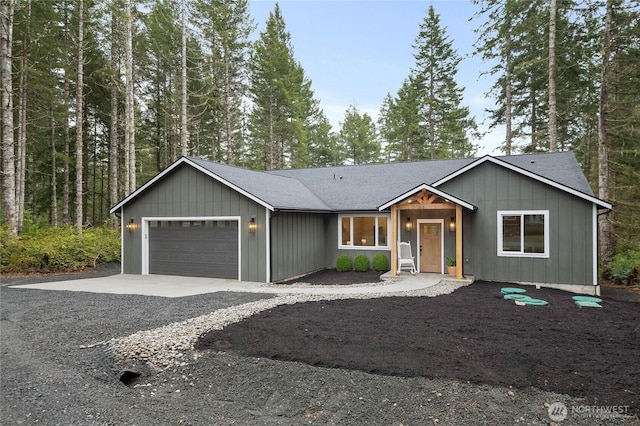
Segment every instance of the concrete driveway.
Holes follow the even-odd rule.
[[[9,286],[10,288],[67,291],[73,291],[114,294],[130,294],[165,297],[180,297],[219,292],[245,292],[275,294],[341,294],[392,293],[421,290],[435,285],[447,276],[435,274],[419,274],[413,275],[405,274],[376,283],[368,284],[324,286],[301,284],[269,284],[222,279],[156,275],[138,275],[120,274],[107,277],[81,279],[65,281]]]

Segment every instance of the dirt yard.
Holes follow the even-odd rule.
[[[196,349],[219,351],[277,360],[296,361],[315,366],[354,370],[381,375],[408,377],[452,378],[460,381],[521,388],[532,387],[585,399],[589,405],[624,405],[637,414],[640,401],[640,304],[605,300],[601,309],[577,307],[567,292],[527,287],[527,294],[550,302],[547,307],[522,307],[502,298],[500,289],[505,284],[478,282],[450,294],[431,298],[392,298],[305,303],[278,307],[204,336]]]

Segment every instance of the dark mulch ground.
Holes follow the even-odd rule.
[[[585,398],[590,405],[627,405],[632,414],[640,410],[640,304],[605,299],[602,309],[576,307],[568,292],[527,287],[528,295],[551,302],[548,307],[521,307],[501,298],[500,289],[505,284],[477,282],[454,293],[433,298],[412,297],[327,301],[280,306],[204,336],[197,344],[197,349],[234,352],[242,355],[303,362],[311,365],[359,370],[377,374],[413,377],[444,377],[486,384],[519,387],[531,386],[546,390]]]
[[[346,285],[381,282],[381,275],[385,273],[371,270],[364,272],[353,271],[339,272],[335,269],[324,269],[297,279],[288,281],[284,284],[299,283],[305,283],[313,285]]]

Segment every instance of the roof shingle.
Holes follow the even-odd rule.
[[[398,163],[370,164],[365,165],[265,171],[254,171],[212,162],[196,158],[190,160],[262,200],[277,209],[288,210],[329,211],[367,211],[374,210],[389,200],[422,184],[430,185],[477,161],[478,158],[453,159]],[[573,153],[569,152],[558,152],[494,157],[500,160],[593,197],[591,189]]]
[[[255,171],[209,161],[194,157],[182,158],[163,172],[159,176],[185,161],[194,164],[212,176],[232,186],[272,209],[310,211],[375,211],[380,206],[423,184],[437,187],[439,182],[454,178],[466,167],[473,167],[488,158],[498,165],[502,162],[523,170],[533,178],[540,177],[548,183],[562,187],[579,196],[583,194],[593,201],[593,193],[573,153],[569,152],[559,152],[508,156],[439,160],[399,163],[371,164],[366,165],[266,171]],[[152,179],[114,207],[112,211],[127,203],[156,180]]]

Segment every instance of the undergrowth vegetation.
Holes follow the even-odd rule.
[[[603,277],[615,283],[623,285],[640,285],[640,249],[627,249],[621,251],[615,255],[611,262],[608,263],[604,271]]]
[[[109,226],[86,228],[81,236],[77,235],[74,228],[68,225],[56,227],[25,222],[22,232],[19,236],[11,236],[6,226],[0,227],[0,269],[1,273],[18,272],[42,272],[71,271],[89,267],[94,267],[99,263],[120,261],[120,231]]]

